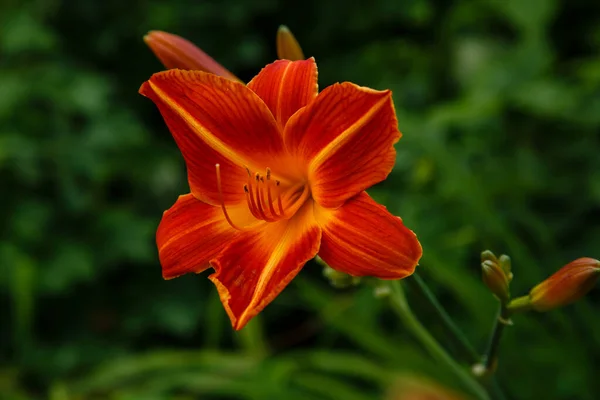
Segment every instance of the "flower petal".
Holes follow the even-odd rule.
[[[278,122],[280,127],[284,127],[291,115],[306,105],[317,96],[318,91],[317,76],[317,67],[313,57],[307,60],[301,61],[278,60],[262,69],[260,73],[248,83],[248,87],[260,96],[267,105]]]
[[[264,230],[253,232],[244,232],[215,258],[211,262],[216,272],[209,277],[217,287],[222,302],[230,318],[234,329],[239,330],[277,296],[296,275],[308,260],[312,259],[318,251],[322,232],[315,222],[313,212],[313,201],[308,201],[292,219],[268,224]]]
[[[301,48],[298,42],[294,36],[289,29],[285,25],[281,25],[278,30],[276,39],[277,53],[279,59],[286,59],[291,61],[304,60],[305,58]]]
[[[285,127],[284,135],[286,147],[300,158],[309,164],[307,173],[311,186],[313,197],[320,205],[331,208],[340,206],[344,201],[386,178],[395,163],[395,150],[393,146],[401,136],[397,128],[397,122],[390,91],[377,91],[347,83],[333,85],[322,91],[313,102],[293,116]]]
[[[233,229],[226,221],[220,208],[202,202],[194,198],[192,194],[187,194],[179,197],[175,204],[168,210],[164,214],[157,230],[156,239],[164,279],[170,279],[191,272],[200,273],[209,267],[209,260],[216,256],[228,242],[232,240],[240,232]]]
[[[140,87],[140,93],[149,98],[157,105],[176,142],[185,159],[188,170],[188,178],[192,193],[201,200],[211,204],[219,204],[219,197],[216,180],[215,164],[221,164],[224,202],[230,204],[246,201],[242,185],[248,180],[244,165],[255,171],[263,171],[267,167],[277,169],[276,160],[283,152],[283,144],[281,134],[273,117],[263,101],[244,85],[210,74],[198,71],[169,70],[155,74]]]
[[[146,43],[167,69],[172,69],[176,68],[188,70],[199,70],[215,74],[234,81],[241,82],[237,77],[195,45],[189,41],[177,35],[160,31],[151,31],[143,37]]]
[[[375,202],[366,192],[362,192],[335,210],[316,207],[316,218],[322,229],[322,238],[319,256],[332,268],[354,276],[372,276],[384,279],[400,279],[412,274],[422,254],[422,248],[414,233],[404,226],[401,219],[390,214],[385,207]]]

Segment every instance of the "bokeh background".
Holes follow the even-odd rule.
[[[206,274],[162,281],[153,236],[162,213],[187,189],[183,160],[153,104],[136,93],[141,83],[162,67],[141,40],[146,32],[156,28],[186,36],[245,81],[276,57],[274,38],[279,24],[289,25],[307,54],[318,61],[321,87],[343,80],[393,92],[401,131],[396,167],[388,180],[369,192],[417,232],[425,250],[419,272],[478,349],[484,350],[497,304],[480,282],[478,256],[484,248],[513,258],[513,294],[522,295],[547,275],[573,259],[584,256],[600,258],[600,3],[593,0],[313,0],[293,1],[261,0],[162,1],[156,0],[2,0],[0,22],[0,399],[379,399],[405,374],[423,376],[459,389],[445,370],[430,359],[368,286],[336,291],[322,276],[321,268],[313,262],[259,317],[238,334],[233,331]],[[595,399],[599,392],[600,326],[598,289],[581,302],[552,313],[517,316],[503,339],[497,375],[508,399]],[[458,357],[457,347],[407,278],[409,300],[422,322]]]

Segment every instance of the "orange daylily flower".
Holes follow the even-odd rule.
[[[212,266],[215,271],[209,278],[216,286],[225,309],[235,329],[240,329],[278,295],[310,259],[318,255],[334,269],[356,276],[368,275],[386,279],[400,279],[412,274],[422,254],[421,247],[413,232],[363,191],[387,177],[395,162],[395,144],[400,137],[390,91],[378,91],[347,83],[335,84],[318,93],[316,64],[313,58],[303,61],[279,60],[265,67],[247,86],[212,74],[199,71],[170,70],[155,74],[141,86],[140,93],[149,98],[157,105],[186,162],[191,193],[181,196],[163,216],[157,231],[157,242],[164,278],[169,279],[191,272],[199,273]]]

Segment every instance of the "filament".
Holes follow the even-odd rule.
[[[233,222],[230,217],[228,213],[224,202],[224,198],[222,189],[220,169],[220,164],[215,164],[217,184],[219,193],[219,199],[222,210],[225,217],[230,226],[237,230],[242,231],[247,230],[247,229],[239,227],[235,224]]]

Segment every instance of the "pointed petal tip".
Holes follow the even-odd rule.
[[[413,274],[422,256],[422,247],[415,234],[400,221],[372,199],[365,191],[347,202],[341,207],[335,210],[319,209],[317,218],[323,230],[323,237],[319,254],[331,267],[339,271],[355,276],[372,276],[381,279],[402,279]],[[360,242],[360,246],[355,245]]]
[[[155,30],[151,30],[147,32],[143,37],[144,42],[148,45],[159,36],[162,34],[165,34],[165,32]]]
[[[238,331],[245,325],[241,325],[229,305],[229,300],[231,297],[229,291],[223,283],[218,279],[216,270],[219,268],[219,264],[217,260],[211,260],[210,263],[211,267],[216,271],[207,277],[214,284],[216,288],[222,304],[230,320],[233,329]]]
[[[277,60],[266,66],[248,83],[248,87],[258,95],[267,104],[282,130],[289,119],[294,113],[308,104],[318,95],[318,74],[316,61],[312,57],[306,60],[291,61],[287,59]]]
[[[262,231],[244,232],[209,262],[216,271],[208,278],[215,284],[222,303],[231,321],[233,329],[240,330],[253,318],[278,296],[309,260],[317,254],[321,240],[321,230],[314,220],[312,204],[307,204],[290,220],[273,223]]]

